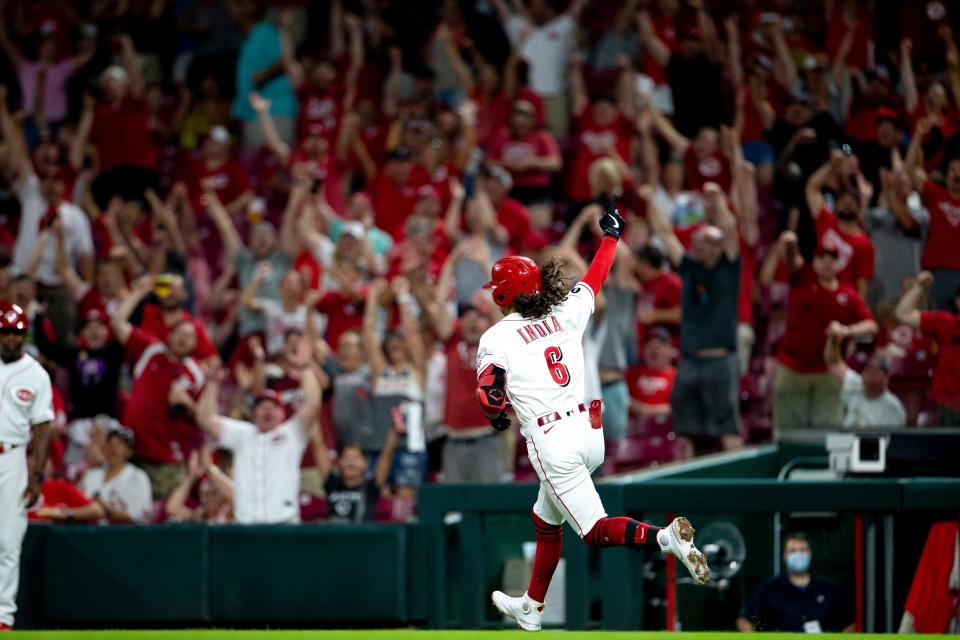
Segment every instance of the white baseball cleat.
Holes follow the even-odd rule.
[[[657,533],[657,540],[662,552],[672,554],[678,558],[688,570],[693,578],[699,583],[704,584],[709,580],[710,572],[705,556],[695,547],[694,542],[695,530],[688,520],[682,516],[673,520],[669,525]]]
[[[500,612],[515,619],[520,628],[527,631],[539,631],[541,627],[543,604],[533,600],[525,593],[520,597],[511,597],[499,591],[494,591],[491,596],[492,602]]]

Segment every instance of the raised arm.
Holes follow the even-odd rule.
[[[222,430],[222,426],[218,410],[219,396],[221,383],[225,373],[221,371],[217,371],[208,378],[196,406],[196,422],[206,434],[215,440],[219,440]]]
[[[282,140],[275,123],[269,112],[271,102],[256,92],[251,92],[248,97],[251,107],[256,111],[258,121],[263,131],[266,142],[271,151],[275,154],[282,164],[286,165],[289,161],[292,151],[290,146]]]
[[[387,117],[392,118],[396,116],[399,109],[400,94],[402,77],[402,50],[396,46],[391,46],[388,51],[390,66],[384,89],[383,106],[383,112]]]
[[[797,77],[797,71],[784,34],[781,20],[778,18],[777,22],[770,27],[772,31],[772,40],[775,52],[775,57],[773,63],[773,77],[784,89],[788,90],[795,84]]]
[[[170,235],[174,250],[184,256],[187,256],[187,247],[178,225],[175,217],[172,212],[167,206],[152,189],[148,189],[144,194],[150,206],[157,225],[165,228]]]
[[[590,0],[573,0],[568,7],[565,12],[568,15],[574,20],[578,20],[580,15],[585,7],[589,4]]]
[[[724,252],[728,259],[734,260],[739,253],[739,239],[737,219],[730,210],[725,195],[717,183],[706,183],[703,189],[706,208],[714,210],[716,225],[723,234],[723,242]]]
[[[919,191],[922,189],[927,177],[923,169],[924,163],[923,140],[933,127],[932,121],[926,117],[917,122],[910,142],[905,160],[906,169],[915,189]]]
[[[599,219],[603,212],[600,206],[596,203],[591,203],[584,207],[570,225],[558,245],[558,249],[575,251],[585,228],[589,225],[591,226],[591,231],[596,232]]]
[[[89,93],[85,92],[83,98],[83,109],[77,127],[75,134],[71,140],[68,155],[68,160],[71,167],[75,170],[79,170],[82,168],[89,138],[92,129],[96,104],[94,99]]]
[[[512,17],[513,13],[511,9],[507,4],[505,0],[491,0],[491,2],[497,11],[500,20],[503,24],[510,18]]]
[[[401,324],[404,330],[406,345],[411,357],[414,370],[422,385],[425,381],[426,363],[426,350],[419,324],[419,320],[413,309],[414,298],[411,292],[411,284],[405,276],[398,276],[391,281],[391,288],[400,313]]]
[[[24,57],[22,53],[11,40],[7,30],[8,18],[4,14],[7,7],[7,2],[3,2],[0,6],[0,45],[3,49],[9,58],[10,63],[14,70],[17,71]]]
[[[456,78],[458,84],[462,92],[469,97],[473,92],[475,85],[473,74],[463,58],[459,48],[451,36],[450,28],[445,22],[441,22],[437,29],[434,37],[441,42],[445,56]]]
[[[362,331],[363,342],[371,374],[371,379],[375,385],[376,380],[386,365],[381,343],[377,334],[377,312],[379,308],[379,297],[386,290],[387,284],[384,279],[377,279],[368,288],[363,318]]]
[[[303,399],[296,415],[300,427],[306,434],[311,434],[318,420],[322,401],[322,392],[318,377],[313,364],[303,371],[300,382]]]
[[[133,39],[127,33],[116,37],[120,47],[120,54],[119,58],[121,65],[128,74],[129,82],[128,89],[131,96],[135,98],[141,98],[144,93],[145,85]]]
[[[740,234],[746,245],[752,247],[756,246],[759,240],[759,204],[755,176],[756,172],[753,163],[735,161],[733,170],[734,176],[733,191],[736,195],[735,201]]]
[[[612,266],[618,241],[625,228],[625,221],[620,215],[612,198],[603,197],[597,200],[603,212],[599,222],[603,237],[599,248],[581,280],[590,287],[595,294],[599,294]]]
[[[120,301],[111,318],[112,327],[119,344],[126,344],[134,327],[129,321],[129,317],[141,302],[154,288],[154,276],[142,276],[133,283],[129,292]]]
[[[844,379],[848,368],[842,356],[841,349],[843,338],[847,337],[847,328],[834,320],[828,327],[827,334],[827,338],[824,349],[824,359],[832,376],[842,385]]]
[[[399,437],[395,429],[391,428],[388,432],[375,468],[374,477],[374,482],[378,488],[382,490],[386,487],[392,466]]]
[[[690,140],[681,134],[664,115],[656,111],[652,111],[651,114],[653,126],[669,145],[678,153],[685,153],[690,144]]]
[[[13,184],[17,189],[21,181],[27,177],[33,170],[30,154],[20,126],[9,110],[7,103],[7,88],[0,84],[0,131],[7,146],[7,161],[14,174]]]
[[[745,82],[745,76],[741,56],[740,34],[736,17],[732,16],[728,16],[724,21],[724,25],[727,36],[727,61],[730,69],[732,85],[736,88],[740,87]]]
[[[463,234],[461,230],[462,213],[462,209],[465,196],[465,191],[457,179],[450,184],[451,200],[446,212],[444,220],[444,231],[452,243],[456,244],[461,238]]]
[[[944,41],[946,50],[945,57],[947,78],[955,104],[960,104],[960,51],[949,27],[941,27],[940,34]]]
[[[912,62],[912,43],[910,39],[905,38],[900,41],[900,66],[901,90],[903,97],[905,110],[908,114],[913,113],[919,103],[919,95],[916,83]]]
[[[294,181],[282,219],[280,233],[280,250],[291,258],[295,258],[301,250],[302,243],[297,233],[297,220],[302,206],[308,194],[310,187],[310,178],[306,171],[300,171],[294,168]]]
[[[683,246],[677,237],[670,223],[654,203],[652,189],[648,184],[637,190],[638,195],[645,201],[648,219],[653,234],[661,239],[666,247],[667,253],[671,263],[675,267],[680,264],[685,251]]]
[[[304,70],[296,58],[292,32],[294,16],[289,10],[285,10],[280,13],[278,22],[281,50],[281,62],[290,83],[294,90],[299,90],[304,81]],[[331,5],[331,13],[335,10]]]
[[[933,283],[933,275],[928,271],[922,271],[917,277],[915,281],[903,296],[896,307],[896,318],[901,323],[918,329],[920,326],[920,315],[919,306],[922,298]]]
[[[805,262],[798,249],[798,239],[795,232],[788,230],[781,233],[779,240],[781,254],[790,273],[793,273],[804,267]]]
[[[671,54],[670,50],[660,38],[655,29],[652,20],[648,11],[644,10],[637,13],[637,22],[641,40],[646,43],[647,48],[659,66],[665,68],[669,62]]]
[[[244,245],[229,214],[214,190],[208,188],[202,197],[202,201],[205,205],[222,239],[228,257],[231,263]]]
[[[589,107],[589,98],[585,84],[583,74],[583,57],[577,53],[570,56],[569,75],[569,80],[570,102],[571,112],[574,117],[579,116],[585,109]]]
[[[455,320],[449,311],[449,300],[455,284],[454,271],[455,264],[462,256],[466,245],[462,242],[456,245],[446,259],[440,273],[435,292],[435,300],[431,307],[430,319],[438,339],[443,342],[447,340],[453,335],[455,328]]]
[[[833,172],[835,160],[832,157],[831,160],[819,167],[809,178],[805,186],[805,196],[807,207],[812,217],[816,220],[824,206],[823,188],[829,175]]]
[[[256,297],[262,284],[269,278],[272,272],[272,268],[269,262],[263,262],[258,265],[250,282],[243,290],[238,303],[240,307],[249,309],[256,312],[262,311],[261,305],[257,302]]]
[[[344,75],[344,83],[346,91],[343,108],[347,113],[352,107],[356,94],[357,79],[365,60],[363,25],[361,19],[353,13],[345,13],[344,18],[344,24],[347,30],[350,56],[350,60]]]
[[[195,519],[194,511],[187,506],[187,501],[194,483],[202,476],[203,470],[200,464],[199,452],[195,450],[190,453],[187,466],[187,471],[180,483],[169,496],[165,504],[165,510],[170,521],[191,521]]]

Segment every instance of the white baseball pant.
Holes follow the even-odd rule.
[[[570,416],[539,426],[534,423],[524,427],[523,432],[526,437],[528,455],[540,481],[538,497],[533,510],[536,515],[547,523],[557,525],[567,521],[582,539],[599,520],[607,516],[590,474],[603,463],[604,455],[603,430],[592,428],[586,412],[577,412]]]
[[[28,480],[28,470],[25,447],[18,447],[0,454],[0,623],[12,626],[16,609],[16,600],[19,578],[21,547],[27,527],[26,505],[23,496]]]

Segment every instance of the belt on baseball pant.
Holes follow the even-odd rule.
[[[9,444],[5,445],[0,442],[0,455],[8,451],[11,451],[20,447],[22,445],[14,444]]]
[[[542,426],[559,420],[563,418],[572,416],[578,412],[582,413],[587,411],[585,404],[581,403],[574,409],[567,411],[557,412],[553,412],[540,417],[537,420],[537,425]]]

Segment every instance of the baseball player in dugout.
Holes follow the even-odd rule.
[[[562,552],[562,523],[567,522],[587,545],[598,547],[652,548],[677,556],[698,583],[706,583],[710,574],[705,557],[694,547],[694,529],[686,518],[680,517],[661,528],[626,517],[608,517],[590,475],[603,462],[604,452],[600,401],[584,404],[584,359],[581,340],[594,307],[596,297],[610,271],[624,223],[611,198],[599,200],[603,212],[600,221],[603,237],[600,247],[583,277],[571,290],[562,279],[560,265],[552,260],[541,267],[529,258],[514,255],[495,262],[488,288],[505,316],[480,339],[477,358],[478,383],[477,397],[493,427],[504,431],[512,424],[506,413],[511,407],[520,423],[530,459],[541,483],[532,515],[536,534],[536,551],[529,590],[518,598],[494,591],[492,601],[503,614],[513,617],[524,630],[540,630],[546,592]]]
[[[21,544],[27,528],[27,511],[38,499],[48,452],[50,423],[54,418],[51,381],[48,374],[36,360],[22,351],[29,326],[27,316],[19,306],[5,303],[0,305],[0,408],[0,631],[9,630],[13,626],[19,575]]]

